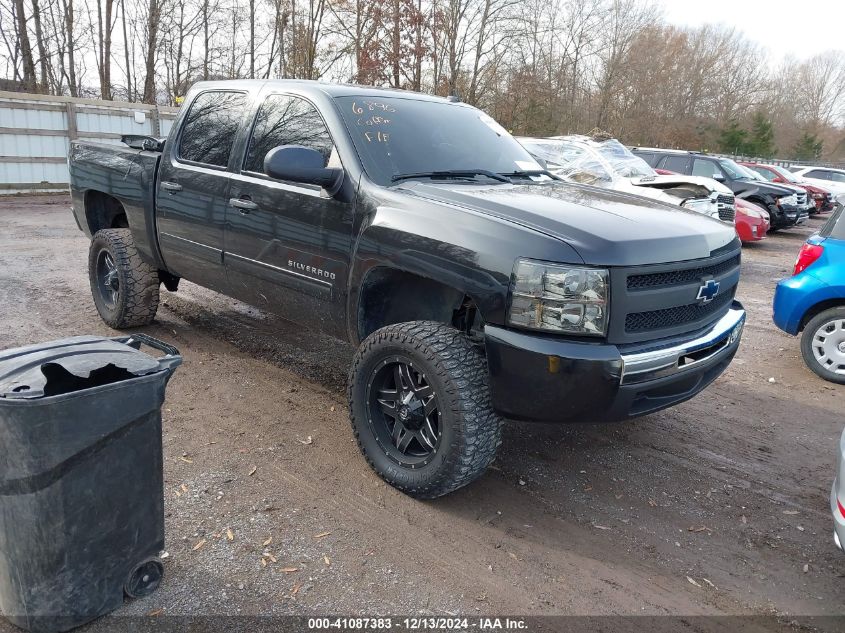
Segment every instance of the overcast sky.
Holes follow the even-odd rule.
[[[743,31],[748,38],[764,45],[768,50],[771,63],[776,64],[789,53],[802,60],[820,52],[831,49],[845,50],[845,0],[657,0],[663,7],[668,21],[680,25],[700,26],[705,23],[723,23]]]

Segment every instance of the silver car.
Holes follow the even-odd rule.
[[[837,475],[834,481],[831,493],[831,509],[834,520],[834,540],[838,548],[845,550],[845,516],[845,431],[843,431],[838,448],[838,454]]]

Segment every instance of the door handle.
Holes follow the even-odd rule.
[[[231,198],[229,201],[230,206],[238,209],[243,214],[247,214],[251,211],[258,209],[258,205],[250,200],[246,199]]]
[[[174,182],[162,181],[160,186],[167,191],[171,193],[182,191],[183,187],[179,184]]]

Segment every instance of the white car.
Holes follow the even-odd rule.
[[[533,156],[544,161],[548,171],[567,180],[631,193],[673,204],[701,213],[730,224],[734,224],[735,214],[734,194],[727,186],[710,178],[685,175],[660,175],[642,159],[634,155],[616,139],[599,140],[579,135],[545,138],[534,138],[522,137],[517,139]]]
[[[802,166],[804,167],[791,168],[792,173],[811,184],[827,189],[832,195],[835,201],[841,206],[845,206],[845,169],[830,168],[824,167]]]

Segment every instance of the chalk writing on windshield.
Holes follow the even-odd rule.
[[[365,100],[361,101],[353,101],[351,105],[352,112],[356,115],[361,115],[356,120],[356,124],[361,127],[370,128],[370,130],[363,131],[362,134],[368,143],[388,143],[390,139],[390,133],[377,129],[387,126],[391,123],[391,119],[383,114],[397,112],[394,107],[384,102]]]
[[[385,143],[389,142],[390,134],[381,131],[375,132],[370,131],[366,131],[362,134],[366,140],[371,143]]]
[[[358,126],[373,126],[386,125],[390,124],[391,120],[389,118],[383,117],[379,115],[373,115],[369,117],[361,117],[356,120]]]
[[[378,111],[390,113],[396,112],[394,107],[386,103],[375,101],[364,100],[360,103],[353,101],[352,104],[352,110],[354,114],[358,115],[362,114],[366,111],[374,112]]]

